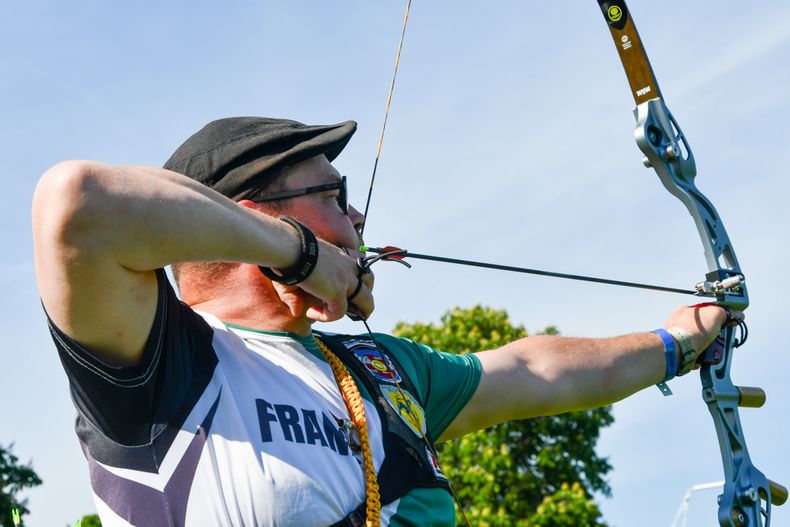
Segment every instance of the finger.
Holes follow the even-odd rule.
[[[697,310],[704,310],[709,313],[713,312],[711,308],[717,308],[715,315],[717,320],[716,323],[716,327],[723,328],[729,324],[732,319],[732,311],[728,306],[715,303],[716,302],[704,302],[706,303],[701,303],[691,306]]]
[[[355,316],[364,320],[368,319],[374,310],[374,301],[370,289],[364,285],[364,280],[361,280],[362,286],[352,302],[349,300],[349,309],[354,312],[349,314],[350,318],[354,319]]]
[[[365,313],[353,303],[349,303],[349,306],[346,312],[346,316],[353,321],[358,321],[367,320],[370,316],[371,313]]]
[[[365,287],[370,295],[374,281],[374,276],[369,267],[365,265],[361,258],[357,260],[358,273],[357,282],[355,287],[348,297],[348,303],[347,316],[352,320],[366,320],[372,312],[372,307],[368,309],[364,309],[354,303],[354,300]]]
[[[345,315],[348,308],[348,301],[344,298],[340,298],[339,300],[327,302],[320,305],[310,306],[305,313],[305,316],[313,320],[321,322],[329,322],[341,319]]]
[[[362,288],[364,284],[362,277],[362,275],[360,275],[357,280],[357,283],[355,288],[348,297],[348,301],[350,302],[358,295]]]
[[[745,318],[745,315],[743,311],[729,311],[729,318],[726,324],[729,326],[736,326],[740,323],[744,322]]]
[[[360,321],[367,319],[361,314],[353,303],[350,303],[346,313],[346,315],[350,320],[355,321]]]
[[[375,279],[375,275],[369,270],[361,277],[364,284],[367,289],[372,292],[374,285]]]

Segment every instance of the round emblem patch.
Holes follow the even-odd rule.
[[[377,380],[392,383],[397,383],[401,382],[401,378],[395,369],[391,367],[386,359],[382,357],[378,351],[367,348],[352,348],[351,350],[356,357]]]

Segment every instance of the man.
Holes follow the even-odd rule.
[[[530,336],[499,349],[468,356],[450,355],[385,335],[353,337],[314,333],[313,322],[339,320],[348,310],[365,319],[373,312],[373,274],[357,266],[361,214],[346,203],[345,182],[331,164],[355,131],[355,122],[310,127],[293,121],[249,117],[215,120],[188,139],[162,168],[112,166],[82,161],[62,162],[43,175],[34,195],[33,216],[37,274],[42,299],[78,412],[76,430],[89,465],[97,507],[104,525],[455,525],[449,487],[435,457],[432,445],[500,422],[608,404],[694,367],[697,356],[713,341],[728,315],[715,306],[678,309],[661,330],[605,339]],[[178,301],[161,268],[172,263],[184,303]]]

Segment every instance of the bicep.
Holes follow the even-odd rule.
[[[474,354],[481,364],[481,374],[478,387],[469,402],[447,430],[442,434],[440,441],[452,439],[513,419],[521,419],[551,414],[559,412],[558,405],[562,389],[557,382],[550,379],[551,375],[540,360],[533,361],[521,354],[515,353],[506,347]]]
[[[513,395],[510,387],[513,383],[511,377],[515,368],[508,364],[511,359],[505,354],[498,353],[498,349],[475,354],[480,363],[481,371],[478,387],[469,401],[464,408],[440,437],[439,441],[450,440],[488,427],[505,421],[512,418],[508,410],[508,397]]]

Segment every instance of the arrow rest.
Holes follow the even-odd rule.
[[[707,280],[696,284],[695,289],[700,296],[722,296],[729,293],[740,294],[746,278],[741,274],[732,274],[721,279],[717,279],[720,275],[718,272],[710,273]]]

